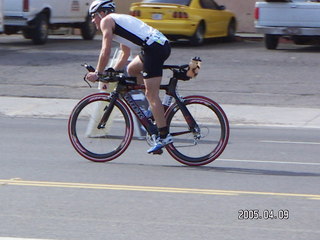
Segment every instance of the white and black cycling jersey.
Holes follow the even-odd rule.
[[[144,45],[148,39],[156,34],[160,34],[163,38],[162,41],[168,40],[157,30],[146,24],[142,21],[130,15],[112,13],[108,15],[115,21],[115,26],[113,40],[126,46],[132,49],[137,49]]]

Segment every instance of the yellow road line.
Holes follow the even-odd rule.
[[[287,193],[265,192],[244,191],[222,190],[205,189],[185,188],[162,187],[148,186],[119,185],[103,184],[74,183],[62,182],[31,181],[26,181],[19,179],[10,179],[8,180],[0,179],[0,186],[3,185],[31,186],[40,187],[47,187],[70,188],[97,189],[106,190],[112,190],[133,191],[154,192],[177,193],[199,194],[206,195],[227,195],[231,196],[238,195],[261,195],[268,196],[291,197],[298,197],[312,199],[320,199],[320,195],[314,194],[303,194]]]

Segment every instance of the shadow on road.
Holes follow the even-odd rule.
[[[238,174],[255,175],[278,176],[302,177],[320,177],[320,173],[304,172],[291,171],[279,170],[264,169],[252,168],[245,168],[229,167],[225,167],[203,166],[193,166],[195,167],[180,165],[182,166],[172,165],[162,165],[146,164],[126,163],[109,162],[104,164],[118,165],[122,165],[148,167],[153,167],[180,168],[184,168],[185,170],[196,171],[219,172],[223,173]]]
[[[280,176],[301,177],[320,177],[320,173],[302,172],[291,171],[277,170],[262,169],[250,168],[245,168],[225,167],[219,167],[203,166],[201,167],[197,167],[196,169],[200,171],[209,171],[218,172],[229,173],[242,174],[259,175]]]

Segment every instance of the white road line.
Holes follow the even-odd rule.
[[[266,143],[273,143],[288,144],[296,144],[311,145],[320,145],[320,142],[302,142],[286,141],[280,141],[266,140],[262,140],[259,142]]]
[[[239,162],[256,163],[262,163],[279,164],[284,164],[301,165],[305,165],[320,166],[320,163],[304,162],[295,162],[277,161],[259,160],[250,160],[232,159],[218,159],[218,161],[233,162]]]

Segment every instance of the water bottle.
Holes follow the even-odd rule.
[[[162,102],[163,105],[168,107],[169,106],[171,105],[172,99],[173,97],[166,94],[165,95]]]
[[[165,112],[171,104],[173,97],[166,94],[165,95],[162,102],[164,109]]]
[[[148,118],[152,117],[152,111],[150,109],[144,110],[146,109],[142,109],[145,116]]]

